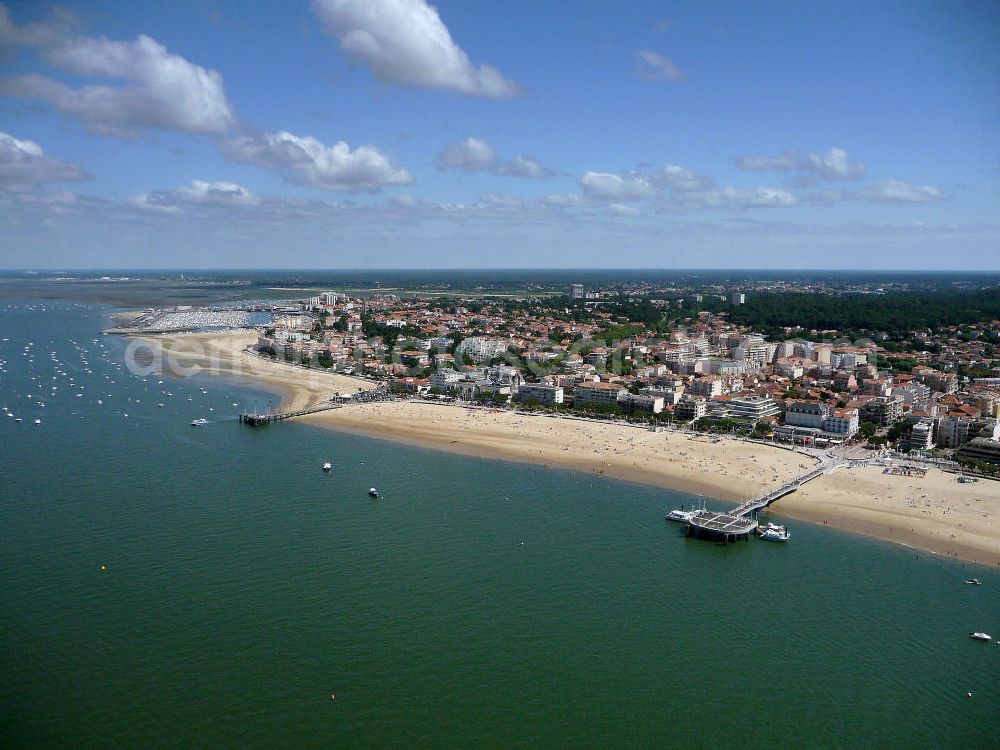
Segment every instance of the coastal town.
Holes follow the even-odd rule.
[[[301,300],[243,305],[241,310],[178,309],[149,311],[129,323],[134,328],[163,333],[252,327],[258,333],[253,352],[302,367],[375,381],[401,398],[421,398],[527,411],[546,411],[684,427],[697,432],[734,434],[816,448],[856,443],[875,449],[890,447],[916,458],[953,459],[972,472],[995,474],[1000,466],[1000,371],[996,359],[997,321],[910,331],[894,340],[881,330],[865,330],[866,338],[845,339],[843,331],[787,328],[776,338],[735,321],[747,304],[747,292],[716,289],[673,299],[651,298],[647,290],[610,291],[573,284],[562,295],[422,298],[393,293],[374,293],[359,297],[329,290]]]

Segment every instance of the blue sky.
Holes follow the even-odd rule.
[[[440,2],[432,6],[421,0],[309,0],[281,3],[211,1],[42,4],[8,1],[0,7],[0,268],[169,267],[561,267],[1000,268],[1000,5],[988,2],[778,3]]]

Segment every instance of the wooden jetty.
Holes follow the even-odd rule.
[[[307,409],[283,413],[244,413],[239,416],[239,422],[252,426],[263,426],[275,422],[339,408],[344,405],[337,403],[335,404],[324,404],[320,406]]]
[[[756,513],[777,500],[795,491],[805,483],[823,474],[829,467],[820,465],[807,473],[790,481],[778,488],[757,498],[753,498],[725,513],[706,510],[700,510],[689,518],[687,532],[689,536],[717,541],[733,542],[749,539],[750,535],[758,528]]]

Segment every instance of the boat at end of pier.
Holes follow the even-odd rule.
[[[759,532],[760,538],[765,541],[787,542],[791,536],[787,526],[770,523],[764,527],[760,527]]]
[[[666,515],[665,520],[676,522],[685,523],[689,522],[691,518],[697,511],[695,510],[688,511],[681,509],[673,509]]]

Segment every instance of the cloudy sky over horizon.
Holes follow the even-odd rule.
[[[986,1],[846,3],[469,2],[409,0],[295,0],[281,5],[200,0],[161,3],[71,2],[61,5],[0,1],[0,268],[169,267],[539,267],[1000,268],[1000,6]]]

